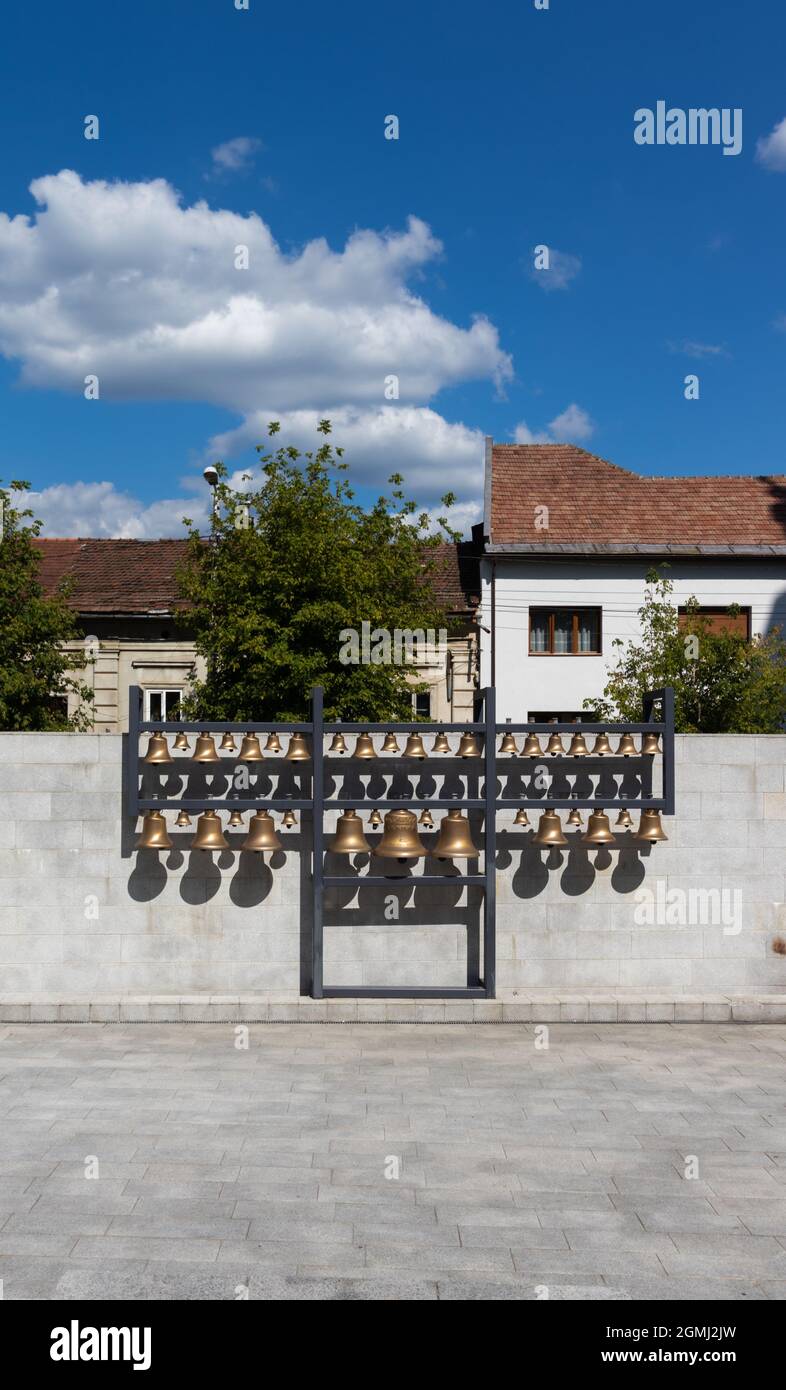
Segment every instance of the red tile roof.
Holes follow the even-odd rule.
[[[461,542],[457,545],[445,542],[429,552],[429,559],[433,565],[428,577],[433,588],[437,604],[447,612],[454,613],[467,612],[476,608],[480,600],[479,571],[477,548],[473,542]]]
[[[171,612],[177,599],[176,568],[184,559],[187,541],[171,539],[147,541],[115,539],[57,539],[39,538],[34,542],[42,557],[41,577],[45,590],[51,592],[66,576],[75,582],[69,605],[84,614],[142,614]]]
[[[497,545],[563,549],[612,546],[644,549],[672,545],[680,547],[786,546],[786,476],[710,476],[650,477],[625,470],[572,444],[492,445],[491,516],[491,543]],[[537,528],[537,507],[548,507],[548,529]]]

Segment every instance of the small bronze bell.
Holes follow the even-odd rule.
[[[518,810],[514,819],[514,825],[530,828],[530,822],[526,811],[523,809]]]
[[[576,757],[588,756],[589,752],[583,733],[575,733],[572,737],[567,756]]]
[[[241,851],[249,851],[260,852],[281,850],[283,846],[277,834],[272,817],[268,811],[263,809],[256,812],[251,818],[249,823],[248,834],[241,846]]]
[[[503,734],[500,746],[498,750],[500,754],[507,754],[518,755],[518,750],[514,735],[509,732]]]
[[[237,751],[236,745],[233,736],[231,732],[225,732],[222,737],[219,747],[219,752],[228,752],[233,753]]]
[[[229,828],[235,828],[243,825],[243,814],[240,810],[236,809],[231,812],[228,824]]]
[[[296,813],[292,810],[288,810],[283,814],[282,823],[285,828],[291,828],[297,824],[297,818]]]
[[[569,812],[567,819],[567,825],[571,827],[577,827],[581,828],[583,824],[580,812],[575,808]]]
[[[201,815],[198,820],[196,833],[191,845],[192,850],[214,851],[228,849],[229,845],[224,836],[220,818],[217,812],[208,810]]]
[[[180,732],[175,737],[173,746],[175,750],[189,753],[190,751],[188,740],[185,733]]]
[[[592,755],[597,756],[612,755],[612,749],[607,733],[599,733],[596,737],[594,746],[592,750]]]
[[[176,827],[182,828],[191,826],[191,818],[185,810],[181,810],[176,819],[175,823]]]
[[[626,757],[637,756],[637,751],[634,738],[629,732],[621,736],[617,751],[617,755]]]
[[[305,761],[310,760],[310,755],[305,737],[300,733],[294,733],[290,738],[287,752],[285,756],[285,760],[294,761]]]
[[[565,755],[565,750],[560,733],[553,733],[549,738],[547,746],[545,751],[547,755],[554,756]]]
[[[197,739],[195,749],[193,756],[193,761],[201,763],[215,763],[220,761],[219,755],[216,749],[213,737],[208,734],[200,734]]]
[[[436,734],[432,750],[432,754],[450,754],[451,750],[449,741],[445,733],[440,731]]]
[[[359,759],[371,759],[377,756],[373,743],[372,737],[367,733],[358,735],[354,751],[352,756]]]
[[[371,813],[369,820],[369,823],[372,828],[377,828],[382,822],[383,817],[378,808],[374,808]]]
[[[243,762],[255,762],[264,760],[264,756],[256,733],[246,733],[243,738],[238,756],[238,761]]]
[[[608,816],[601,809],[591,812],[588,822],[587,830],[581,838],[584,843],[598,845],[611,844],[615,843],[615,837],[610,825]]]
[[[150,764],[171,764],[173,760],[169,751],[166,737],[159,733],[155,733],[150,736],[148,747],[143,762]]]
[[[172,848],[172,842],[168,834],[165,817],[161,811],[154,811],[145,812],[142,831],[136,843],[136,849],[144,849],[159,850]]]
[[[633,838],[638,841],[647,842],[652,844],[668,840],[661,823],[660,812],[656,810],[642,810],[639,826]]]
[[[438,838],[432,853],[441,859],[466,858],[477,858],[481,852],[473,843],[469,821],[459,810],[450,810],[442,821]]]
[[[419,818],[419,824],[426,829],[434,829],[434,822],[431,813],[428,809],[424,809]]]
[[[648,756],[655,755],[660,752],[659,741],[659,735],[656,733],[644,733],[642,739],[641,753]]]
[[[347,751],[347,745],[343,734],[338,732],[333,735],[331,743],[328,750],[329,754],[339,754],[344,755]]]
[[[381,751],[383,754],[396,755],[400,752],[400,748],[394,733],[388,731],[383,742]]]
[[[626,809],[622,809],[619,813],[615,824],[617,828],[624,829],[631,829],[633,824],[630,812]]]
[[[271,732],[267,738],[264,751],[274,753],[282,753],[282,745],[279,737],[276,732]]]
[[[341,815],[338,822],[335,835],[327,847],[332,853],[344,853],[348,854],[370,852],[370,847],[365,837],[362,820],[355,810],[346,810]]]
[[[403,755],[406,758],[416,759],[421,760],[426,758],[427,754],[420,734],[415,733],[408,736]]]
[[[385,817],[383,838],[374,851],[379,857],[395,859],[402,863],[411,858],[424,857],[428,852],[419,840],[417,832],[417,819],[415,813],[404,809],[389,811]]]
[[[480,757],[482,752],[481,747],[474,733],[468,732],[462,735],[460,741],[458,751],[458,756],[462,758]]]
[[[533,838],[533,843],[545,847],[564,846],[568,844],[567,838],[563,834],[559,815],[553,811],[546,811],[541,815],[537,831]]]
[[[523,757],[537,758],[543,756],[543,752],[537,735],[533,733],[526,735],[522,753]]]

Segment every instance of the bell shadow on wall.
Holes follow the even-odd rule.
[[[274,877],[273,869],[286,861],[286,854],[282,851],[277,851],[270,856],[270,863],[266,862],[263,854],[254,852],[239,852],[237,856],[237,869],[229,881],[229,899],[235,906],[249,908],[258,906],[268,898],[273,887]],[[274,865],[275,860],[281,861],[278,865]],[[239,837],[238,846],[241,841]]]
[[[136,852],[135,862],[129,877],[127,886],[129,896],[136,902],[150,902],[164,892],[167,880],[167,866],[161,859],[161,851],[150,849],[141,849]]]
[[[231,867],[233,860],[229,851],[218,851],[215,860],[213,851],[191,849],[188,854],[187,868],[179,880],[179,892],[182,900],[190,905],[204,904],[216,896],[220,889],[222,878],[222,868]]]
[[[646,876],[646,866],[644,859],[651,855],[652,846],[632,840],[632,833],[623,836],[618,836],[619,855],[611,876],[612,885],[615,891],[624,894],[633,892],[640,887]]]
[[[512,885],[514,894],[521,899],[532,899],[540,895],[545,889],[549,880],[550,870],[561,865],[562,857],[557,849],[553,848],[546,853],[544,861],[542,848],[533,843],[531,835],[520,835],[508,830],[497,839],[504,839],[505,847],[511,854],[511,862],[514,862],[515,851],[520,849],[519,863],[513,874]]]
[[[573,765],[558,756],[545,764],[550,776],[548,792],[549,797],[553,799],[564,799],[572,795],[571,781],[567,772],[573,772]]]
[[[592,887],[596,876],[595,867],[589,858],[589,851],[592,847],[582,843],[581,832],[570,835],[567,859],[560,881],[561,890],[569,897],[577,897],[587,892]]]

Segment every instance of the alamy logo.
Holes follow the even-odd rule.
[[[444,664],[448,649],[448,634],[446,629],[404,629],[371,628],[370,622],[363,620],[360,633],[355,629],[342,629],[339,634],[340,646],[339,659],[342,664],[405,665],[417,665],[440,666]]]
[[[743,137],[743,108],[667,108],[666,101],[658,101],[654,111],[650,108],[639,108],[634,115],[634,141],[640,145],[723,145],[723,155],[737,155],[742,151]]]
[[[55,1361],[133,1361],[133,1371],[149,1369],[151,1364],[151,1328],[107,1327],[98,1328],[90,1326],[80,1328],[78,1320],[73,1319],[68,1327],[62,1326],[55,1327],[51,1334],[50,1358]]]

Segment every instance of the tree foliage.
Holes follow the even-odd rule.
[[[444,620],[427,582],[431,550],[441,538],[429,532],[429,517],[403,496],[401,475],[393,474],[391,497],[381,497],[367,509],[356,503],[341,450],[329,442],[330,421],[321,421],[318,448],[302,455],[292,446],[257,446],[263,482],[255,488],[250,474],[243,477],[244,491],[230,487],[225,467],[219,463],[213,536],[207,545],[190,522],[188,558],[179,575],[187,622],[195,632],[198,652],[206,659],[206,678],[196,682],[182,704],[186,717],[198,719],[301,720],[309,717],[311,688],[324,687],[326,719],[359,720],[411,719],[412,664],[342,664],[342,632],[370,623],[372,629],[438,629]],[[271,439],[280,431],[275,421],[268,427]],[[450,534],[445,517],[440,524]]]
[[[598,719],[638,721],[642,716],[642,698],[646,691],[668,685],[675,689],[675,726],[678,732],[781,733],[786,719],[786,645],[778,628],[751,640],[727,630],[714,631],[695,598],[689,599],[682,621],[671,598],[673,586],[667,577],[655,570],[648,572],[645,602],[639,610],[640,639],[629,643],[617,638],[613,645],[621,650],[616,665],[608,671],[603,699],[587,698],[583,708],[596,711]],[[737,616],[740,607],[731,604],[728,615]]]

